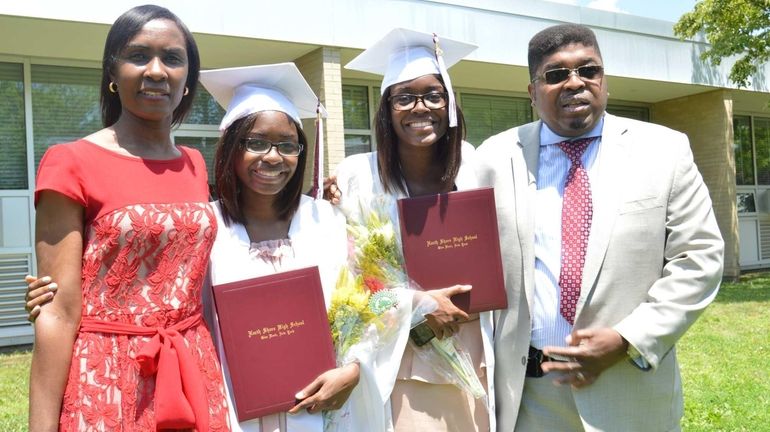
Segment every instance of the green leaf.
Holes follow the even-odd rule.
[[[717,66],[727,57],[738,56],[737,62],[731,68],[729,79],[740,87],[748,87],[752,76],[756,75],[759,70],[759,66],[770,59],[770,0],[702,0],[697,3],[692,11],[684,14],[674,26],[674,33],[681,38],[692,38],[701,31],[712,46],[701,54],[701,59]]]

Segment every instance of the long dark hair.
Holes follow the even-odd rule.
[[[122,107],[118,93],[111,93],[108,87],[111,81],[110,77],[120,57],[120,53],[130,41],[148,22],[159,19],[166,19],[175,23],[184,36],[188,60],[188,73],[186,83],[188,93],[174,110],[172,120],[172,125],[180,124],[191,108],[197,88],[200,68],[200,58],[197,45],[190,31],[178,17],[167,9],[156,5],[144,5],[132,8],[118,17],[109,30],[105,44],[102,62],[102,78],[100,87],[102,120],[104,127],[109,127],[117,121],[122,111]]]
[[[233,122],[223,133],[218,142],[214,165],[216,189],[223,211],[223,219],[228,226],[234,221],[245,225],[245,220],[239,199],[241,185],[234,168],[234,163],[244,150],[240,141],[252,131],[260,111],[241,118]],[[305,148],[298,157],[298,163],[294,175],[280,193],[274,203],[274,207],[281,219],[286,220],[293,216],[299,205],[304,178],[305,166],[308,152],[307,139],[300,125],[289,116],[284,113],[286,117],[296,128],[299,142]]]
[[[393,86],[389,86],[381,97],[375,120],[375,134],[377,143],[379,175],[385,192],[392,192],[399,191],[403,193],[407,193],[399,157],[398,148],[398,139],[393,128],[390,104],[388,100]],[[456,109],[457,117],[457,127],[449,128],[436,144],[436,158],[444,168],[442,181],[453,183],[458,174],[461,161],[462,143],[465,137],[465,121],[461,110],[458,105]],[[443,79],[437,74],[438,78],[444,86]]]

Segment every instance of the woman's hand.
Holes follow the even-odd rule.
[[[25,298],[26,303],[25,308],[28,313],[28,321],[34,322],[39,314],[42,305],[49,302],[53,299],[55,292],[58,288],[57,284],[53,282],[50,276],[45,276],[39,279],[35,276],[27,275],[24,280],[28,285],[27,292]]]
[[[339,205],[341,198],[341,193],[337,185],[336,180],[336,176],[331,176],[324,179],[323,184],[323,198],[329,202],[334,205]]]
[[[288,411],[291,414],[295,414],[306,408],[309,413],[314,413],[324,410],[335,410],[341,408],[346,401],[357,384],[360,376],[360,366],[356,363],[352,363],[345,366],[330,370],[325,372],[319,376],[310,384],[296,394],[296,398],[302,401]]]
[[[425,315],[428,325],[433,331],[437,338],[441,339],[451,336],[456,333],[459,329],[458,323],[469,320],[468,314],[455,306],[451,301],[452,296],[470,291],[471,285],[456,285],[448,288],[426,291],[426,294],[430,295],[438,304],[438,308],[430,314]]]

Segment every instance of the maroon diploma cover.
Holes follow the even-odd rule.
[[[449,287],[458,284],[472,285],[472,290],[468,293],[459,294],[452,297],[453,303],[465,312],[472,313],[507,308],[507,298],[504,285],[494,193],[491,187],[433,195],[400,199],[398,205],[404,256],[407,275],[424,289],[433,289]]]
[[[334,352],[318,267],[309,267],[226,284],[216,285],[213,289],[221,335],[230,375],[235,408],[239,422],[290,409],[296,403],[295,394],[322,373],[336,367]]]

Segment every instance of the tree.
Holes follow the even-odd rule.
[[[747,87],[751,76],[758,72],[758,66],[770,60],[770,0],[700,0],[691,11],[683,15],[674,26],[674,33],[682,38],[691,38],[700,31],[704,32],[711,47],[701,54],[701,59],[718,66],[724,58],[737,55],[738,59],[731,69],[729,78],[740,87]]]

